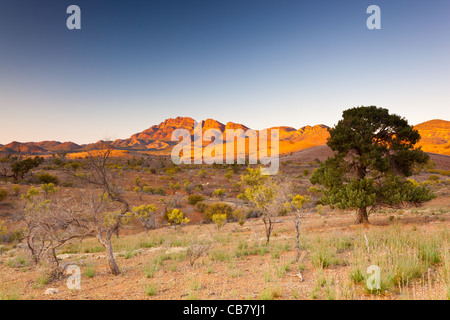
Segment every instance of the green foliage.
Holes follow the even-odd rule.
[[[18,185],[14,185],[13,188],[13,193],[15,196],[19,196],[20,192],[20,186]]]
[[[227,218],[226,219],[227,215],[226,214],[222,214],[219,213],[212,215],[212,220],[216,225],[219,230],[226,222]]]
[[[208,205],[205,207],[204,212],[204,220],[205,222],[209,222],[213,221],[213,216],[216,215],[225,215],[227,220],[232,221],[234,221],[235,217],[233,215],[233,208],[229,205],[225,203],[213,203],[215,204]]]
[[[143,186],[142,185],[142,180],[138,177],[137,176],[134,180],[134,184],[139,187]]]
[[[147,296],[152,296],[157,295],[159,290],[157,285],[152,283],[145,286],[144,290]]]
[[[226,190],[224,189],[217,189],[212,193],[213,195],[214,196],[222,198],[225,196]]]
[[[48,173],[42,173],[44,174],[39,174],[38,177],[39,182],[43,184],[50,184],[50,183],[54,184],[58,184],[59,180],[57,179],[59,178]]]
[[[16,180],[23,179],[25,174],[29,172],[31,170],[38,167],[39,165],[43,163],[44,159],[41,157],[37,157],[33,158],[27,158],[23,160],[16,160],[12,163],[11,168],[14,175],[14,179]]]
[[[233,177],[233,172],[227,172],[225,175],[225,177],[227,180],[231,182],[231,178]]]
[[[417,186],[404,178],[411,175],[415,166],[426,164],[429,159],[427,154],[413,147],[421,139],[418,131],[408,124],[406,120],[394,114],[390,115],[387,109],[372,107],[355,108],[344,111],[343,117],[334,128],[330,130],[330,137],[327,143],[330,148],[336,152],[335,156],[326,160],[313,174],[311,178],[311,183],[322,185],[323,196],[320,200],[322,204],[335,205],[340,208],[358,208],[365,211],[368,206],[397,205],[408,203],[419,204],[434,198],[432,192],[423,185]]]
[[[250,187],[253,187],[262,185],[268,178],[269,177],[265,175],[261,175],[261,169],[259,168],[255,169],[250,168],[246,169],[246,174],[241,176],[241,183]]]
[[[26,194],[22,195],[22,199],[29,201],[34,197],[40,194],[40,190],[34,187],[30,187]]]
[[[290,205],[294,207],[294,208],[299,210],[299,209],[303,208],[304,204],[308,202],[309,201],[309,197],[298,195],[294,195],[290,202]]]
[[[174,193],[182,188],[181,187],[181,186],[179,182],[175,183],[177,184],[170,183],[169,185],[169,189],[173,191]]]
[[[84,271],[84,275],[88,278],[92,278],[95,277],[96,273],[96,269],[94,265],[90,264],[91,265],[88,265]]]
[[[167,213],[167,219],[169,223],[170,224],[179,225],[188,223],[190,220],[184,216],[184,213],[178,209],[173,209]]]
[[[207,172],[206,170],[203,169],[199,170],[199,171],[197,175],[202,179],[206,177],[208,173]]]
[[[4,225],[4,223],[1,219],[0,221],[0,235],[2,235],[6,233],[6,229]]]
[[[8,197],[8,191],[6,189],[0,188],[0,202],[4,200]]]
[[[208,204],[202,202],[198,202],[196,205],[197,210],[201,213],[204,214],[206,210],[209,206]]]
[[[188,197],[188,201],[190,205],[195,205],[199,202],[204,200],[204,197],[202,195],[194,194],[193,195],[189,195]]]
[[[43,194],[49,195],[53,194],[59,191],[59,189],[52,183],[46,183],[48,184],[44,184],[41,186],[41,190],[45,193]]]
[[[194,188],[194,187],[190,181],[188,180],[184,180],[183,187],[184,190],[190,195],[192,191]]]
[[[156,195],[156,194],[161,195],[166,195],[166,193],[163,187],[157,187],[155,188],[147,186],[143,186],[142,190],[144,193]]]
[[[149,204],[151,205],[143,205],[135,207],[132,210],[133,215],[140,219],[144,220],[149,218],[151,214],[152,214],[157,211],[157,207],[153,204]]]

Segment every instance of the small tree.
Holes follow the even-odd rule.
[[[18,208],[18,213],[21,221],[25,226],[25,238],[35,264],[39,263],[43,260],[49,261],[52,267],[51,272],[51,277],[57,277],[63,272],[60,268],[59,261],[56,255],[56,250],[72,239],[83,238],[89,234],[86,229],[82,227],[83,221],[77,211],[64,209],[70,196],[66,194],[51,200],[47,199],[39,189],[32,187],[22,197],[21,207]]]
[[[320,200],[322,204],[336,205],[340,209],[352,208],[357,209],[357,218],[356,223],[369,223],[367,208],[375,208],[380,206],[397,207],[406,204],[419,205],[424,202],[431,200],[434,196],[425,186],[415,186],[405,178],[411,175],[416,165],[424,165],[429,159],[428,155],[418,148],[413,148],[420,138],[418,131],[408,124],[407,120],[395,114],[389,114],[388,110],[372,106],[349,109],[343,112],[343,117],[334,128],[330,129],[330,135],[327,144],[335,153],[334,157],[330,158],[320,165],[319,169],[315,171],[311,178],[311,183],[322,185],[323,196]]]
[[[184,180],[184,184],[183,187],[185,192],[189,195],[191,195],[193,190],[194,190],[194,185],[188,180]]]
[[[54,194],[60,190],[52,183],[47,183],[49,184],[44,184],[41,186],[41,190],[42,190],[44,194],[46,199],[47,199],[53,194]]]
[[[173,183],[169,183],[169,189],[172,190],[172,194],[174,195],[177,191],[181,189],[181,186],[179,182],[178,182],[174,184]]]
[[[199,176],[201,181],[203,182],[203,179],[207,176],[208,172],[204,169],[200,169],[202,170],[199,170],[198,175]]]
[[[301,253],[300,240],[300,227],[302,215],[302,210],[305,203],[309,201],[309,198],[304,196],[298,195],[293,196],[285,194],[287,201],[285,205],[293,210],[295,214],[296,219],[294,221],[294,225],[296,232],[296,239],[297,253],[296,260],[298,261],[300,258]]]
[[[283,203],[278,200],[282,199],[278,196],[279,186],[275,181],[270,179],[266,176],[261,175],[261,169],[252,169],[250,168],[246,170],[248,173],[241,178],[242,182],[249,186],[244,192],[246,198],[258,208],[262,211],[262,219],[264,223],[266,236],[266,243],[269,243],[271,234],[275,223],[275,218],[279,213],[283,207]]]
[[[39,165],[43,163],[44,159],[42,157],[28,158],[21,160],[20,157],[19,158],[14,160],[11,165],[11,168],[13,175],[14,180],[17,181],[21,179],[24,179],[25,174],[26,174],[31,170],[38,167]]]
[[[155,212],[157,211],[157,207],[155,205],[151,204],[149,205],[143,205],[135,207],[132,210],[133,215],[138,219],[146,230],[152,229],[156,228],[156,221]]]

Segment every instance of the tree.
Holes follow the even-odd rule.
[[[420,138],[418,131],[408,124],[407,120],[395,114],[390,114],[387,109],[371,106],[354,108],[343,111],[343,117],[334,128],[329,130],[330,134],[327,145],[335,152],[335,156],[327,159],[314,173],[311,178],[311,183],[321,185],[323,194],[320,200],[321,204],[328,204],[343,209],[352,208],[357,210],[357,216],[356,223],[369,223],[367,207],[374,209],[380,206],[398,207],[402,205],[410,204],[419,205],[424,202],[430,200],[435,196],[423,185],[415,186],[405,178],[412,175],[414,167],[425,164],[429,159],[428,155],[419,148],[414,147]]]
[[[247,174],[241,177],[242,182],[248,186],[244,192],[245,198],[249,200],[252,204],[262,211],[262,219],[265,227],[266,239],[266,243],[269,243],[271,234],[275,223],[275,218],[279,213],[283,207],[284,203],[281,201],[282,197],[279,197],[279,184],[265,175],[261,175],[261,168],[255,169],[247,168]]]
[[[285,193],[286,201],[285,206],[290,208],[294,211],[296,219],[294,221],[294,225],[296,232],[296,240],[297,252],[296,260],[297,262],[300,258],[301,253],[300,238],[300,227],[302,215],[302,209],[304,206],[309,200],[309,198],[304,196],[298,195],[293,196]]]
[[[120,271],[115,260],[111,240],[113,234],[118,234],[121,227],[130,220],[133,216],[128,203],[124,196],[124,190],[117,185],[117,178],[113,171],[109,169],[108,163],[110,160],[112,152],[112,148],[109,142],[103,142],[100,150],[95,151],[91,151],[86,159],[87,174],[77,174],[70,170],[65,172],[91,185],[96,191],[84,193],[79,201],[80,210],[85,213],[85,220],[91,231],[89,236],[95,236],[101,245],[105,247],[108,263],[113,274],[118,275]]]
[[[31,170],[38,167],[39,165],[43,163],[44,159],[42,157],[28,158],[27,158],[23,160],[19,157],[12,162],[11,167],[11,168],[13,175],[14,180],[17,181],[24,178],[25,174],[29,172]]]
[[[132,212],[137,218],[141,223],[144,228],[145,228],[147,232],[149,229],[153,229],[156,228],[156,219],[155,214],[157,210],[157,207],[153,204],[149,204],[151,205],[143,205],[132,208]]]
[[[56,250],[72,239],[82,239],[89,235],[89,229],[83,226],[83,216],[79,214],[79,211],[74,210],[70,207],[66,210],[67,199],[70,199],[70,192],[50,200],[37,188],[31,187],[26,194],[22,195],[22,202],[20,203],[17,211],[21,221],[25,227],[25,238],[29,249],[33,258],[33,262],[37,265],[43,260],[49,261],[52,267],[51,272],[51,277],[57,277],[62,274],[62,270],[60,269],[59,260],[56,255]]]

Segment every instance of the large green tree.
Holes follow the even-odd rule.
[[[412,175],[414,167],[426,164],[429,160],[429,156],[414,145],[421,139],[418,131],[408,124],[407,120],[395,114],[389,114],[389,110],[373,106],[365,107],[361,106],[343,111],[343,117],[334,128],[329,130],[330,134],[327,144],[335,153],[334,157],[327,158],[314,173],[311,178],[311,183],[322,185],[323,196],[320,201],[324,204],[332,205],[342,209],[352,208],[357,210],[357,223],[368,223],[368,208],[375,208],[381,206],[397,207],[408,204],[418,205],[435,197],[427,187],[409,181],[405,178]]]

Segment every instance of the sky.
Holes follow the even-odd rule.
[[[104,138],[123,139],[170,118],[187,115],[197,121],[212,118],[224,123],[230,121],[244,124],[256,130],[280,125],[298,128],[308,125],[323,124],[333,126],[341,118],[343,110],[362,105],[377,105],[405,117],[411,125],[434,119],[450,120],[450,0],[421,1],[409,0],[308,0],[148,0],[144,1],[74,0],[0,0],[0,143],[52,140],[90,143]],[[68,5],[78,5],[81,10],[81,30],[69,30],[66,25]],[[378,5],[381,10],[381,30],[369,30],[365,24],[369,16],[366,12],[369,5]]]

